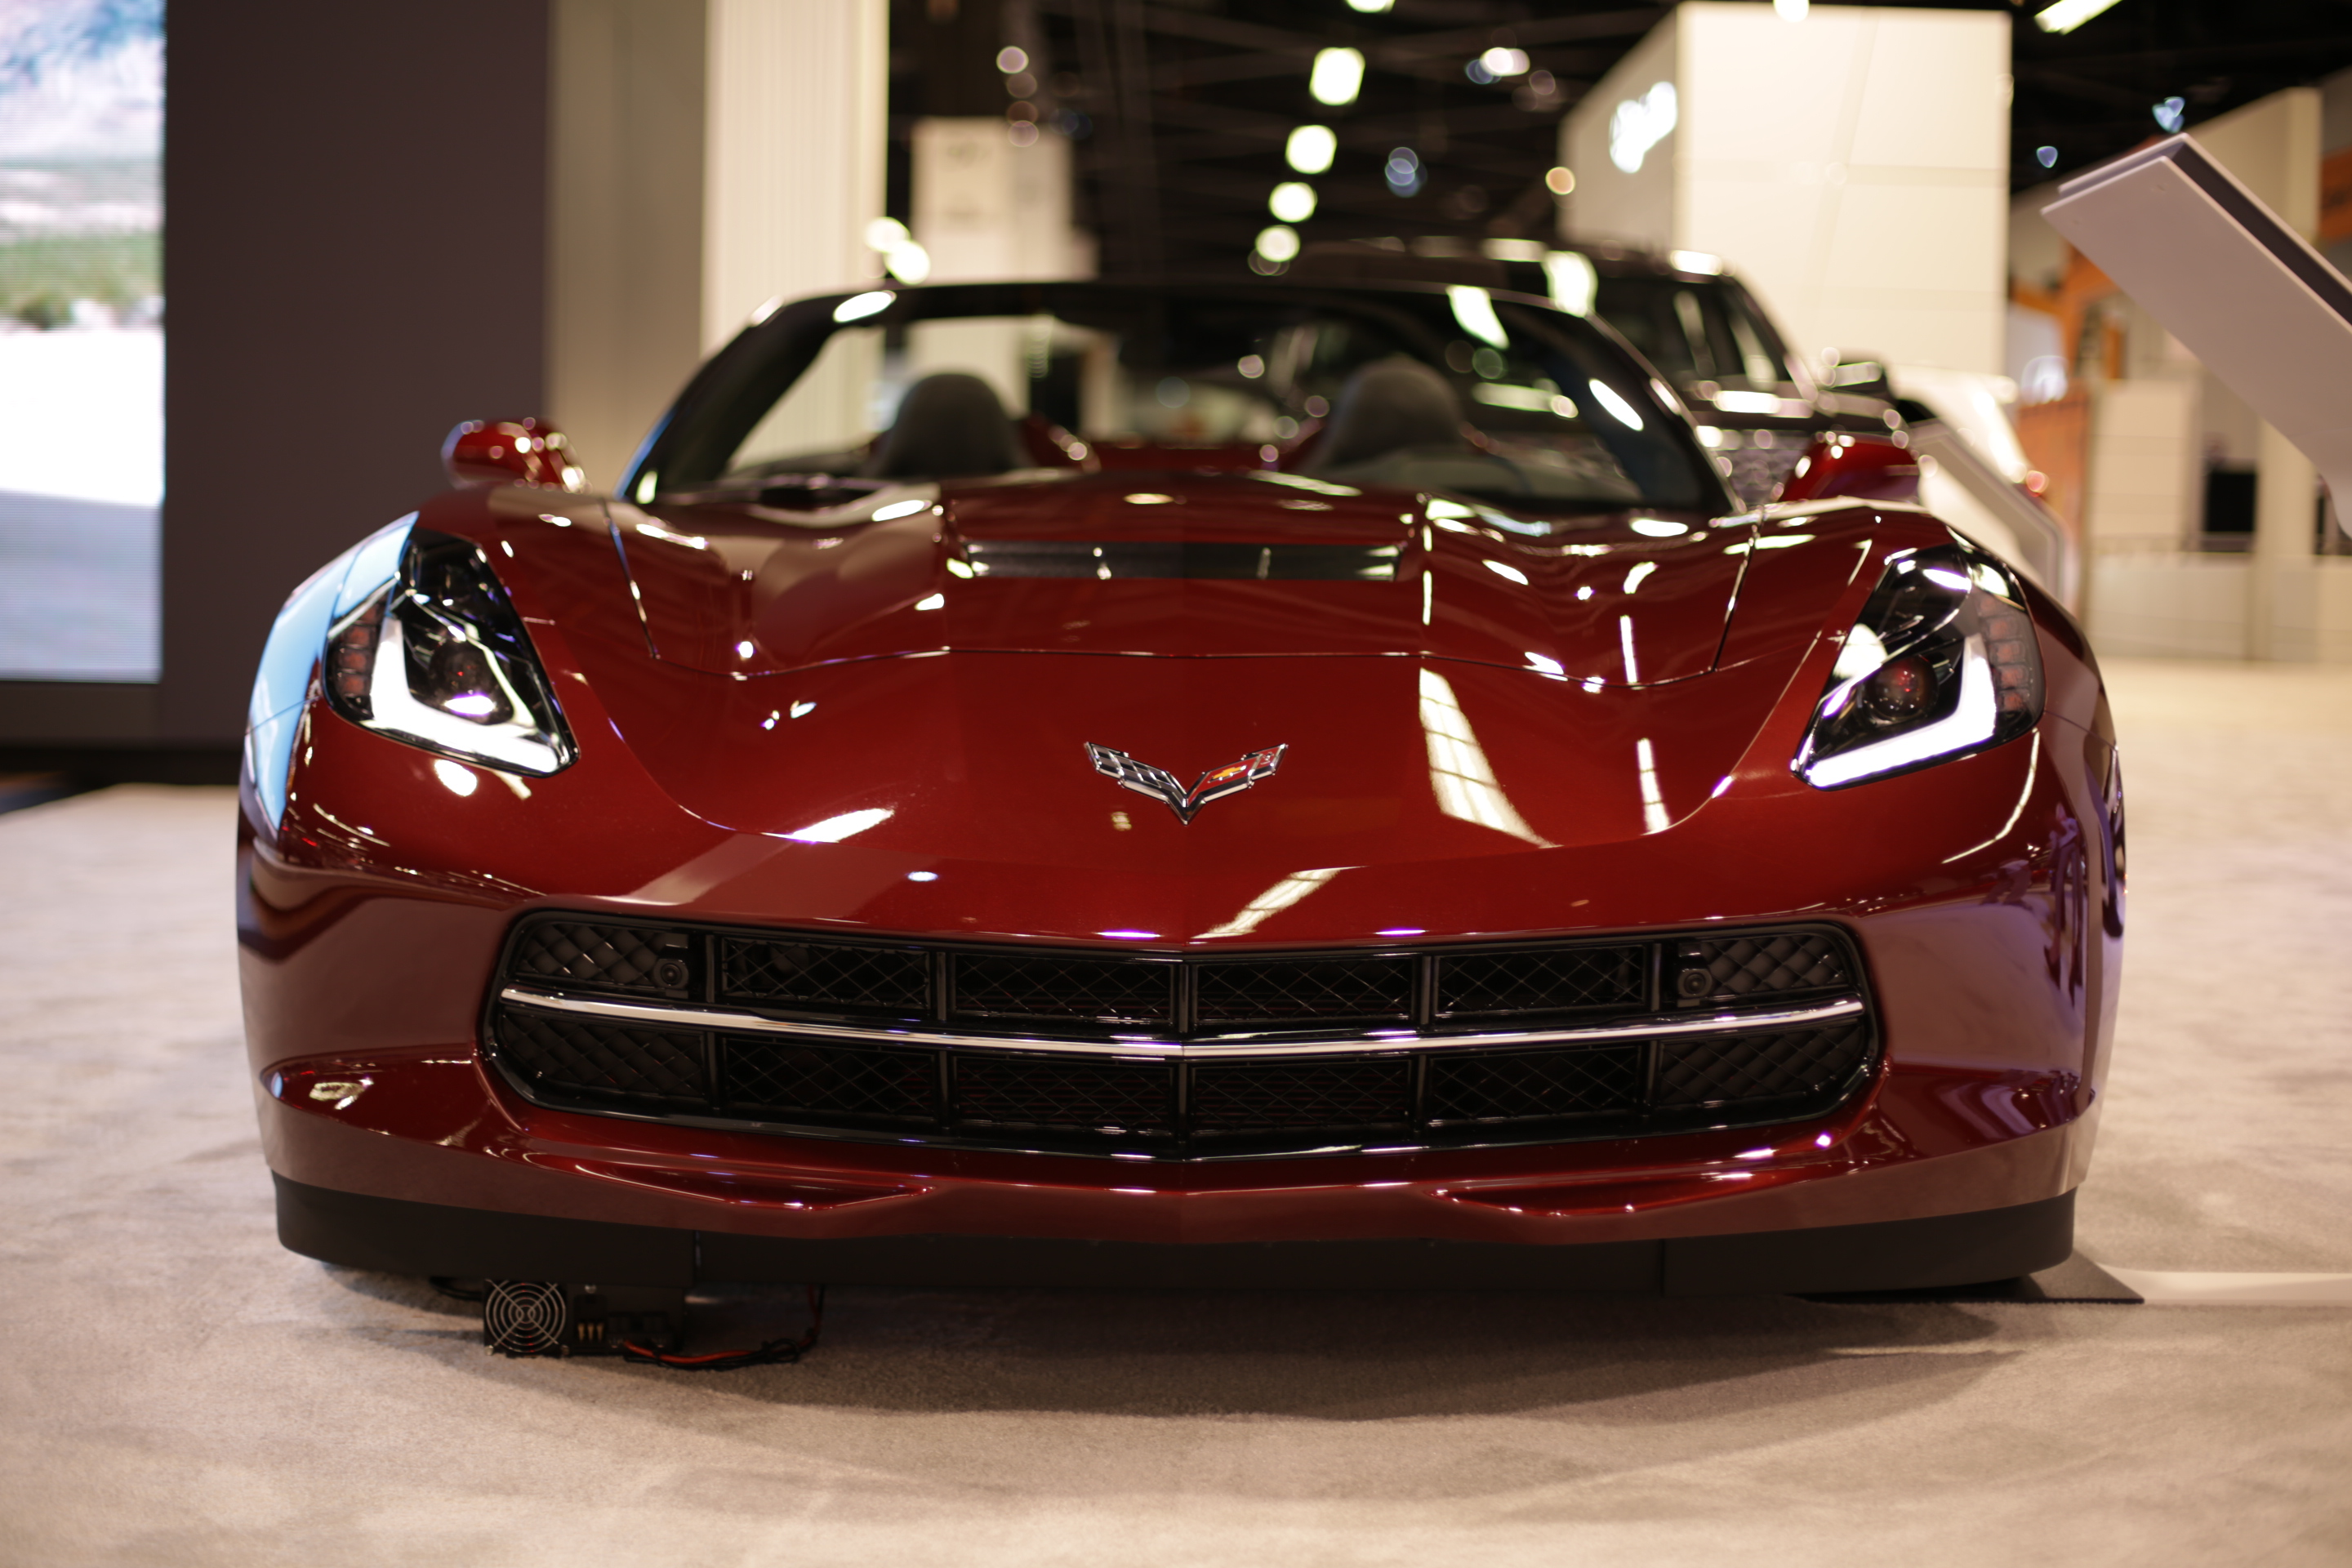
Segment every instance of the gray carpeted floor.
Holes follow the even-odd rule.
[[[224,1564],[1393,1563],[2343,1563],[2352,1543],[2352,1310],[1574,1301],[1531,1297],[1121,1296],[841,1290],[810,1363],[722,1376],[487,1356],[469,1315],[407,1281],[321,1268],[278,1249],[243,1068],[231,957],[229,792],[121,789],[1,816],[0,1094],[0,1563]],[[2341,1004],[2352,880],[2352,671],[2137,663],[2114,669],[2132,795],[2133,926],[2121,1043],[2081,1223],[2084,1251],[2105,1263],[2148,1269],[2352,1270],[2352,1035]]]

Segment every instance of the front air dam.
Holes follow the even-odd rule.
[[[2022,1277],[2060,1264],[2072,1253],[2074,1192],[2009,1207],[1931,1217],[1744,1234],[1545,1246],[1424,1239],[1185,1243],[919,1235],[801,1239],[500,1213],[340,1192],[275,1176],[280,1241],[290,1250],[339,1265],[415,1276],[685,1287],[705,1282],[996,1288],[1353,1289],[1542,1289],[1605,1294],[1682,1296],[1825,1293],[1967,1285]]]

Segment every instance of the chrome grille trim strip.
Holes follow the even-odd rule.
[[[975,1035],[777,1019],[717,1008],[668,1005],[587,996],[509,984],[498,995],[508,1004],[623,1022],[745,1034],[767,1034],[867,1045],[1047,1052],[1159,1059],[1226,1059],[1591,1044],[1810,1027],[1864,1016],[1865,1004],[1854,995],[1804,1006],[1656,1016],[1617,1024],[1461,1035],[1426,1035],[1406,1030],[1381,1031],[1339,1038],[1301,1039],[1276,1036],[1234,1036],[1213,1042],[1080,1039],[1011,1035]]]

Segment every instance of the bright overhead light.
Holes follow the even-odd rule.
[[[2151,112],[2160,128],[2168,133],[2178,133],[2183,129],[2185,122],[2185,99],[2174,95],[2153,106]]]
[[[1311,186],[1302,182],[1284,182],[1275,186],[1270,194],[1268,207],[1273,216],[1286,224],[1303,223],[1313,215],[1317,205],[1317,194]]]
[[[1772,0],[1776,14],[1780,19],[1790,22],[1801,22],[1805,20],[1809,10],[1809,0]]]
[[[1409,197],[1418,194],[1426,183],[1426,171],[1416,153],[1409,147],[1394,148],[1383,167],[1383,176],[1393,195]]]
[[[1580,316],[1589,315],[1597,289],[1597,271],[1590,258],[1575,251],[1551,251],[1547,257],[1544,265],[1549,292],[1553,301],[1569,313]]]
[[[1548,172],[1545,177],[1545,184],[1555,195],[1565,195],[1573,192],[1576,184],[1573,173],[1566,166],[1555,166]]]
[[[1006,76],[1025,72],[1029,65],[1029,58],[1025,52],[1016,46],[1008,46],[999,51],[995,60],[996,68]]]
[[[2059,0],[2054,4],[2036,13],[2034,18],[2036,26],[2046,33],[2070,33],[2112,7],[2118,0]]]
[[[1498,46],[1487,49],[1479,58],[1479,62],[1494,78],[1500,79],[1524,74],[1528,68],[1528,58],[1525,52],[1516,48]]]
[[[1300,247],[1299,237],[1295,230],[1283,225],[1274,225],[1261,231],[1255,241],[1255,248],[1258,254],[1269,261],[1278,263],[1287,262],[1297,255]]]
[[[903,243],[893,247],[884,253],[886,268],[894,279],[909,285],[919,285],[927,279],[930,272],[931,263],[927,249],[910,238]]]
[[[1363,14],[1382,14],[1391,10],[1394,0],[1347,0],[1350,10]]]
[[[1336,153],[1336,134],[1330,128],[1320,125],[1309,124],[1297,127],[1290,132],[1286,144],[1286,159],[1291,168],[1302,174],[1316,174],[1327,172],[1332,165]]]
[[[1353,48],[1336,47],[1318,50],[1315,57],[1309,80],[1309,92],[1318,102],[1336,107],[1352,103],[1359,94],[1364,69],[1364,58],[1360,52]]]

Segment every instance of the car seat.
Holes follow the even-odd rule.
[[[908,388],[899,405],[896,420],[878,442],[863,472],[869,477],[899,479],[965,478],[995,475],[1027,466],[1011,422],[994,391],[979,375],[948,372],[926,375]]]
[[[1407,450],[1469,452],[1470,448],[1462,433],[1463,415],[1453,387],[1440,373],[1416,361],[1395,358],[1358,368],[1342,388],[1328,424],[1323,429],[1307,465],[1315,474],[1360,467]]]

